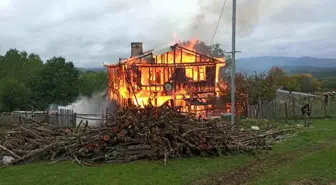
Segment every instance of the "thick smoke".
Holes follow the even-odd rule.
[[[93,116],[92,114],[102,114],[102,110],[104,110],[104,115],[105,113],[106,108],[108,108],[109,112],[114,110],[116,107],[110,104],[108,100],[107,101],[106,91],[105,91],[93,94],[90,98],[88,97],[82,97],[78,98],[78,100],[71,104],[67,106],[62,107],[58,107],[60,108],[73,110],[75,112],[79,115],[76,121],[78,125],[81,120],[85,121],[84,117],[90,119],[87,119],[89,123],[89,125],[93,126],[101,124],[101,120],[92,120],[95,119],[99,119],[102,117],[100,116]],[[90,114],[92,115],[81,115],[79,114]],[[84,118],[79,118],[82,117]]]
[[[102,110],[108,107],[108,102],[106,98],[106,91],[102,92],[101,92],[93,94],[90,98],[88,97],[82,97],[78,98],[78,100],[73,103],[63,108],[68,109],[74,110],[74,112],[82,114],[101,114]]]
[[[217,22],[223,6],[224,0],[207,0],[209,1],[202,0],[198,0],[199,8],[197,15],[195,16],[195,20],[192,24],[190,28],[190,32],[192,37],[209,42],[211,41]],[[237,19],[236,23],[237,29],[237,35],[241,37],[245,37],[249,35],[253,32],[259,21],[259,16],[260,0],[241,0],[237,2]],[[218,30],[217,31],[217,36],[224,32],[230,32],[232,27],[231,28],[232,20],[232,1],[227,0]]]

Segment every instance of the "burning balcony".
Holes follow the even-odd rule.
[[[142,107],[146,105],[161,106],[168,106],[175,107],[179,110],[185,112],[191,112],[206,117],[217,112],[223,112],[223,105],[218,106],[219,90],[218,86],[221,68],[225,68],[226,64],[223,58],[213,58],[199,53],[192,49],[192,45],[184,46],[177,44],[158,50],[151,50],[143,52],[142,43],[131,43],[131,57],[126,59],[119,59],[118,64],[103,64],[107,67],[109,76],[108,89],[109,99],[117,102],[119,106],[123,107],[134,106],[134,105]],[[218,111],[220,107],[222,111]]]

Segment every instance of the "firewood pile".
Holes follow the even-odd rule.
[[[152,160],[163,159],[165,166],[168,158],[173,158],[193,156],[209,156],[248,152],[271,149],[266,136],[272,136],[283,132],[270,133],[265,130],[255,131],[242,131],[239,129],[232,130],[229,124],[218,119],[212,120],[196,119],[194,115],[182,113],[173,108],[154,107],[139,108],[135,108],[120,109],[115,113],[109,115],[105,124],[99,127],[91,128],[87,125],[78,125],[77,128],[64,128],[46,123],[34,122],[33,124],[17,125],[13,125],[12,128],[0,134],[0,157],[8,159],[1,166],[5,166],[28,163],[37,160],[46,160],[51,161],[50,164],[65,160],[73,160],[79,164],[90,165],[101,163],[123,163],[143,159],[148,159]]]

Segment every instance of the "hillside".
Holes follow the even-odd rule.
[[[298,74],[309,73],[319,80],[323,82],[323,88],[326,90],[334,90],[336,86],[336,59],[327,59],[308,57],[301,57],[297,58],[291,57],[273,57],[264,56],[260,57],[256,57],[237,59],[237,72],[245,72],[249,74],[253,74],[255,72],[263,72],[269,70],[273,66],[278,66],[282,68],[287,74]]]
[[[103,67],[101,68],[87,68],[87,71],[96,72],[102,72],[105,71],[103,72],[107,71],[107,69]]]
[[[236,64],[238,72],[243,72],[250,73],[267,71],[269,69],[273,66],[278,66],[284,69],[288,73],[292,74],[303,73],[311,73],[315,76],[321,76],[329,75],[336,76],[336,59],[328,59],[308,57],[301,57],[297,58],[293,57],[287,57],[279,56],[275,57],[265,56],[255,57],[243,58],[237,59],[237,64]],[[106,71],[106,68],[88,68],[87,71]]]
[[[292,73],[301,73],[326,72],[324,71],[331,72],[336,72],[336,59],[312,58],[314,57],[297,57],[299,58],[291,57],[287,57],[279,56],[275,57],[267,56],[259,56],[261,57],[256,57],[242,58],[237,60],[237,71],[249,73],[266,71],[273,66],[278,66],[282,68],[287,72]]]

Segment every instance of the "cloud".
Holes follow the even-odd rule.
[[[85,67],[91,66],[98,67],[104,62],[112,62],[117,61],[119,57],[128,57],[130,53],[130,41],[143,41],[145,50],[169,44],[173,41],[174,32],[182,40],[193,38],[200,39],[210,44],[224,0],[164,0],[160,1],[154,0],[131,0],[127,1],[119,0],[102,0],[98,1],[82,0],[52,0],[48,1],[36,0],[0,0],[0,54],[4,54],[10,47],[37,53],[45,60],[54,56],[63,56],[72,61],[78,66]],[[323,57],[336,57],[336,41],[334,35],[336,28],[335,19],[336,13],[333,9],[336,5],[336,1],[330,0],[307,0],[303,1],[281,0],[238,0],[237,5],[237,50],[243,51],[237,56],[242,57],[264,55],[306,56]],[[227,0],[223,16],[213,42],[222,44],[225,50],[231,51],[231,22],[232,0]]]

